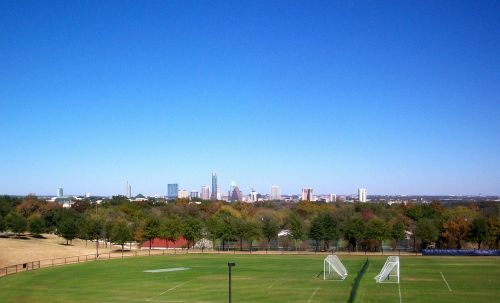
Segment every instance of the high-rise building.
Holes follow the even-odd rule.
[[[302,192],[301,200],[306,201],[313,201],[313,189],[311,188],[304,188],[303,187]]]
[[[130,199],[131,197],[131,186],[128,182],[127,180],[126,184],[125,193],[126,191],[125,196]]]
[[[57,197],[63,197],[63,188],[61,187],[59,187],[57,191]]]
[[[189,194],[188,191],[183,189],[184,190],[179,190],[178,193],[178,198],[181,199],[187,199],[189,198]]]
[[[336,194],[330,194],[329,198],[329,202],[333,202],[332,203],[336,202]]]
[[[281,191],[279,186],[274,185],[271,187],[270,200],[281,200]]]
[[[258,200],[258,193],[252,189],[250,193],[250,201],[253,202],[257,202]]]
[[[202,186],[201,191],[201,199],[205,200],[209,200],[210,198],[210,190],[209,186]]]
[[[219,200],[218,193],[217,188],[218,190],[217,183],[217,174],[214,172],[212,172],[212,187],[211,200],[216,201],[214,200]]]
[[[167,195],[168,199],[175,199],[179,197],[178,194],[178,184],[176,183],[172,183],[174,184],[168,184],[168,193]]]
[[[195,199],[199,198],[199,192],[197,191],[191,191],[190,193],[190,197],[191,199]]]
[[[234,202],[237,201],[242,201],[242,193],[239,189],[239,187],[235,185],[233,188],[233,192],[232,190],[230,197],[230,201]]]
[[[359,202],[366,202],[367,200],[367,190],[364,188],[358,188],[358,198]]]

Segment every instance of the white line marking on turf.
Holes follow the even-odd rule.
[[[156,298],[164,294],[181,286],[189,282],[190,281],[186,281],[186,282],[181,283],[175,286],[170,288],[163,292],[155,296],[145,300],[146,301],[151,301]]]
[[[398,283],[399,297],[400,301],[399,299],[399,302],[402,303],[402,299],[401,292],[400,283]]]
[[[278,281],[279,280],[275,280],[272,284],[268,286],[268,289],[272,288]]]
[[[440,273],[442,277],[442,278],[446,284],[450,292],[452,292],[452,290],[450,286],[444,276],[442,272],[440,272]]]
[[[317,287],[313,293],[312,294],[307,302],[308,303],[310,303],[313,298],[316,294],[320,288],[321,287]]]

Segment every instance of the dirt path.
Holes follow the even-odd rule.
[[[71,245],[63,245],[67,242],[63,238],[50,234],[44,234],[45,239],[40,239],[29,237],[26,239],[18,239],[13,237],[7,238],[0,238],[0,268],[11,265],[27,262],[39,260],[90,254],[95,254],[95,242],[88,241],[88,242],[86,247],[85,241],[74,239]],[[102,243],[99,246],[99,252],[108,252],[112,249],[108,248],[106,249]]]

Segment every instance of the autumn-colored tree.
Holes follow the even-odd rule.
[[[16,208],[17,212],[27,218],[31,215],[39,210],[43,203],[36,196],[32,195],[27,195],[22,201]]]
[[[463,216],[458,216],[449,219],[443,223],[444,232],[443,233],[443,237],[447,239],[450,244],[455,242],[457,249],[461,249],[461,241],[464,240],[467,235],[469,228],[470,223],[467,217]]]

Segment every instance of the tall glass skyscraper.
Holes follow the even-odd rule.
[[[212,185],[211,200],[213,201],[217,200],[217,176],[215,172],[213,172],[212,175]]]
[[[178,184],[176,183],[172,183],[174,184],[168,184],[168,196],[167,194],[168,199],[174,199],[178,198]]]

